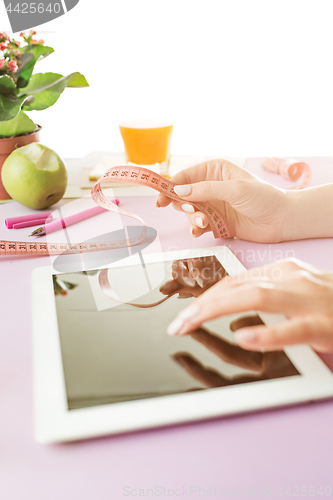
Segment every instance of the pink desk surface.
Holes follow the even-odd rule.
[[[333,400],[289,408],[128,434],[63,445],[40,445],[35,442],[32,433],[31,271],[37,266],[50,265],[49,258],[8,258],[0,260],[1,285],[0,294],[1,313],[0,326],[1,345],[0,354],[0,500],[115,500],[126,498],[124,487],[128,487],[145,498],[171,497],[173,489],[180,498],[202,498],[205,494],[219,497],[219,490],[224,489],[224,498],[245,496],[245,489],[252,489],[252,498],[262,497],[262,489],[271,488],[271,498],[284,498],[277,494],[278,488],[299,487],[331,487],[333,496]],[[155,209],[153,197],[122,198],[123,207],[141,216],[147,224],[157,229],[163,250],[195,248],[222,244],[208,235],[195,240],[190,236],[185,216],[170,209]],[[296,257],[333,271],[333,239],[322,239],[272,245],[264,245],[234,240],[226,243],[248,267],[265,264],[278,256],[284,257],[293,250]],[[333,182],[333,158],[307,158],[313,169],[312,185]],[[288,186],[287,182],[272,174],[262,171],[260,167],[261,158],[247,160],[246,167],[268,181],[280,186]],[[0,219],[31,212],[15,202],[0,207]],[[1,222],[0,239],[10,239],[9,232]],[[322,357],[333,370],[333,355],[326,355]],[[147,488],[162,487],[154,492],[155,496]]]

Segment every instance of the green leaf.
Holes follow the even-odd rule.
[[[1,76],[0,77],[0,93],[2,94],[11,93],[16,89],[16,85],[12,78],[7,75],[3,75]]]
[[[14,75],[17,81],[24,68],[28,65],[27,64],[31,62],[34,57],[35,56],[31,53],[23,53],[20,60],[21,64],[18,69],[14,74]]]
[[[65,88],[67,83],[66,78],[60,74],[52,73],[47,73],[43,74],[39,74],[33,75],[27,87],[24,88],[24,93],[34,96],[34,101],[27,103],[24,107],[25,110],[43,110],[53,105],[58,99]]]
[[[17,86],[21,88],[27,86],[32,74],[35,64],[39,61],[51,54],[55,50],[50,47],[38,44],[36,45],[29,45],[22,48],[21,53],[24,54],[24,58],[27,55],[33,56],[30,62],[27,62],[22,70],[21,69],[22,66],[18,69],[19,77],[17,81]]]
[[[33,75],[30,80],[27,86],[22,89],[18,92],[18,96],[24,95],[29,94],[27,95],[32,95],[37,94],[45,90],[48,90],[56,85],[58,88],[58,90],[66,88],[66,83],[68,82],[63,82],[64,77],[60,74],[54,73],[38,73]]]
[[[89,85],[86,80],[86,79],[81,73],[77,72],[70,74],[70,78],[67,84],[67,87],[88,87]]]
[[[37,127],[33,121],[23,112],[21,111],[14,119],[3,122],[0,122],[0,138],[7,137],[17,136],[33,132],[35,131]]]
[[[0,122],[7,121],[15,118],[19,113],[24,102],[27,100],[28,96],[23,96],[18,98],[12,94],[5,94],[7,95],[0,94]]]
[[[26,103],[23,110],[43,110],[53,105],[58,99],[63,91],[68,85],[69,82],[80,83],[85,85],[79,73],[74,73],[67,76],[63,76],[55,73],[39,73],[32,76],[28,85],[23,89],[22,89],[18,95],[26,94],[33,95],[35,99],[32,103]],[[86,82],[85,78],[83,77],[84,81]]]

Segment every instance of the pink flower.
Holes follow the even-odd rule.
[[[21,32],[19,36],[23,37],[24,35],[25,37],[25,33],[23,32]]]
[[[7,49],[8,47],[5,43],[1,42],[0,45],[0,50],[3,51]]]
[[[4,67],[4,61],[5,61],[3,57],[1,60],[0,58],[0,69]]]
[[[21,53],[19,49],[18,48],[15,52],[16,55],[19,59],[21,57]]]
[[[18,41],[14,41],[17,47],[20,47],[20,42]]]
[[[44,45],[44,40],[42,39],[38,40],[38,41],[35,39],[31,39],[30,44],[39,44]]]
[[[15,72],[17,71],[18,67],[17,63],[15,63],[17,62],[12,60],[8,62],[8,67],[10,71]]]
[[[37,32],[31,29],[30,32],[29,30],[30,35],[36,35]]]
[[[10,39],[8,35],[4,32],[2,33],[0,33],[0,39],[8,40]]]

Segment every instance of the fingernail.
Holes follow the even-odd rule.
[[[190,233],[193,237],[194,235],[194,228],[192,227],[190,227]]]
[[[194,207],[192,205],[188,204],[184,203],[186,204],[182,204],[181,207],[185,212],[190,213],[194,213],[195,211]]]
[[[201,308],[197,305],[193,305],[193,306],[188,307],[183,310],[179,313],[178,318],[181,318],[182,320],[186,320],[191,318],[199,313],[200,309]]]
[[[203,228],[205,227],[203,223],[203,219],[201,217],[197,217],[196,219],[195,217],[195,223],[196,223],[198,227]]]
[[[167,331],[168,335],[172,336],[176,335],[182,326],[184,322],[181,318],[177,317],[171,322],[167,328]]]
[[[182,278],[185,284],[190,287],[195,287],[197,283],[196,280],[188,276],[183,276]]]
[[[203,288],[204,286],[204,282],[203,278],[199,277],[198,276],[196,280],[200,287]]]
[[[258,336],[256,332],[251,330],[242,329],[242,330],[235,332],[234,335],[235,338],[238,343],[251,343],[256,341]]]
[[[156,199],[156,207],[159,208],[160,208],[160,206],[158,202],[158,199]]]
[[[191,190],[191,186],[187,185],[177,185],[179,186],[174,186],[174,190],[177,195],[180,196],[186,196],[190,195],[192,188]]]
[[[198,314],[200,310],[200,306],[196,304],[186,308],[182,311],[179,314],[170,324],[167,329],[167,333],[171,336],[173,336],[177,334],[182,327],[184,323],[185,320],[189,319]]]
[[[184,299],[192,297],[192,294],[188,293],[179,293],[178,298],[179,299]]]

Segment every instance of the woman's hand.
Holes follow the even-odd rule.
[[[268,326],[264,325],[241,328],[235,333],[236,340],[243,347],[249,350],[262,350],[269,351],[281,349],[285,346],[296,344],[308,344],[318,351],[325,352],[333,351],[333,273],[315,267],[296,260],[289,260],[275,263],[259,268],[250,270],[234,277],[227,276],[204,293],[190,306],[182,311],[178,316],[169,326],[168,331],[169,335],[184,335],[194,331],[204,322],[220,316],[253,310],[272,313],[284,313],[288,319],[277,324]]]
[[[186,212],[191,225],[190,230],[193,236],[197,237],[211,230],[207,216],[194,208],[191,202],[208,201],[215,205],[226,220],[233,234],[239,238],[262,243],[271,243],[308,238],[333,237],[333,225],[327,222],[333,220],[333,184],[318,186],[300,190],[283,190],[275,187],[261,180],[254,175],[232,163],[221,159],[217,159],[202,163],[182,171],[175,175],[171,180],[176,185],[175,191],[185,202],[176,202],[160,193],[156,203],[158,207],[165,207],[171,203],[176,210]]]
[[[170,204],[178,211],[185,211],[191,225],[190,229],[193,236],[197,237],[210,230],[208,216],[196,210],[190,202],[209,200],[220,212],[225,218],[233,234],[242,239],[253,241],[270,243],[283,241],[285,225],[288,218],[288,193],[265,182],[229,161],[218,159],[199,164],[184,170],[175,175],[171,180],[176,185],[175,191],[184,201],[183,203],[177,202],[161,194],[159,195],[156,203],[158,207],[164,207]]]
[[[226,275],[226,271],[215,256],[207,256],[205,257],[177,260],[172,263],[172,279],[163,284],[160,288],[159,291],[165,295],[170,295],[176,292],[179,293],[178,298],[182,298],[197,297]]]
[[[224,362],[251,372],[244,375],[238,375],[230,377],[224,374],[221,366],[221,373],[203,365],[200,361],[188,353],[184,352],[177,352],[171,357],[192,377],[207,388],[220,387],[261,380],[271,379],[283,376],[291,376],[297,373],[293,365],[284,353],[280,351],[267,352],[265,353],[249,351],[233,344],[216,335],[205,328],[200,327],[191,333],[191,337],[217,356]],[[239,317],[231,323],[230,328],[233,332],[244,326],[257,325],[263,324],[258,315],[252,315]]]

